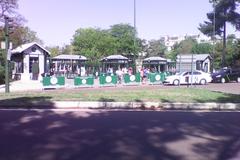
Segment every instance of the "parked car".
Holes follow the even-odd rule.
[[[195,71],[191,72],[187,71],[185,72],[177,73],[177,74],[166,77],[165,81],[162,83],[167,84],[179,85],[182,84],[199,84],[204,85],[212,81],[211,75],[208,73],[207,73],[200,71]]]
[[[240,83],[240,69],[224,68],[223,68],[218,71],[212,74],[212,81],[215,82],[219,82],[224,83],[232,81],[236,81],[236,82]]]

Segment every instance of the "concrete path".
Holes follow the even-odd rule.
[[[10,92],[26,91],[35,90],[42,90],[42,84],[39,79],[38,81],[28,80],[30,81],[15,81],[10,83],[10,88],[9,86]],[[1,85],[0,88],[0,92],[5,92],[5,85]]]

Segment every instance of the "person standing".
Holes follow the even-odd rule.
[[[143,84],[144,76],[144,69],[142,67],[139,72],[140,72],[141,81]]]

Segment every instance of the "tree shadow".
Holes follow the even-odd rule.
[[[97,101],[102,102],[115,102],[115,99],[109,98],[104,98],[102,97]]]
[[[0,108],[7,109],[14,109],[18,108],[25,109],[31,109],[35,108],[38,109],[42,109],[55,108],[54,103],[51,101],[52,97],[46,96],[40,96],[38,97],[26,97],[10,98],[8,99],[0,100]]]
[[[55,159],[60,160],[70,159],[93,160],[165,160],[176,159],[180,160],[201,159],[208,159],[215,160],[228,159],[235,156],[239,152],[240,144],[239,138],[240,136],[240,113],[222,112],[201,112],[197,113],[191,112],[177,112],[135,111],[106,111],[96,110],[76,112],[50,111],[0,111],[0,130],[1,128],[0,137],[1,148],[0,153],[0,159],[11,159],[26,160],[30,159],[43,160],[51,160]]]
[[[142,110],[146,110],[147,108],[145,102],[139,99],[136,99],[132,102],[136,102],[137,106],[136,107]]]
[[[209,102],[224,103],[240,103],[240,95],[236,94],[234,94],[224,93],[223,96],[215,99],[210,99],[210,98],[206,100],[194,99],[196,102],[203,103]],[[221,93],[223,93],[218,91],[213,91],[211,92]]]

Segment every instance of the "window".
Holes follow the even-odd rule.
[[[193,75],[201,75],[201,72],[199,72],[195,71],[194,73],[193,71]]]
[[[183,74],[183,76],[190,75],[190,72],[187,72]]]

